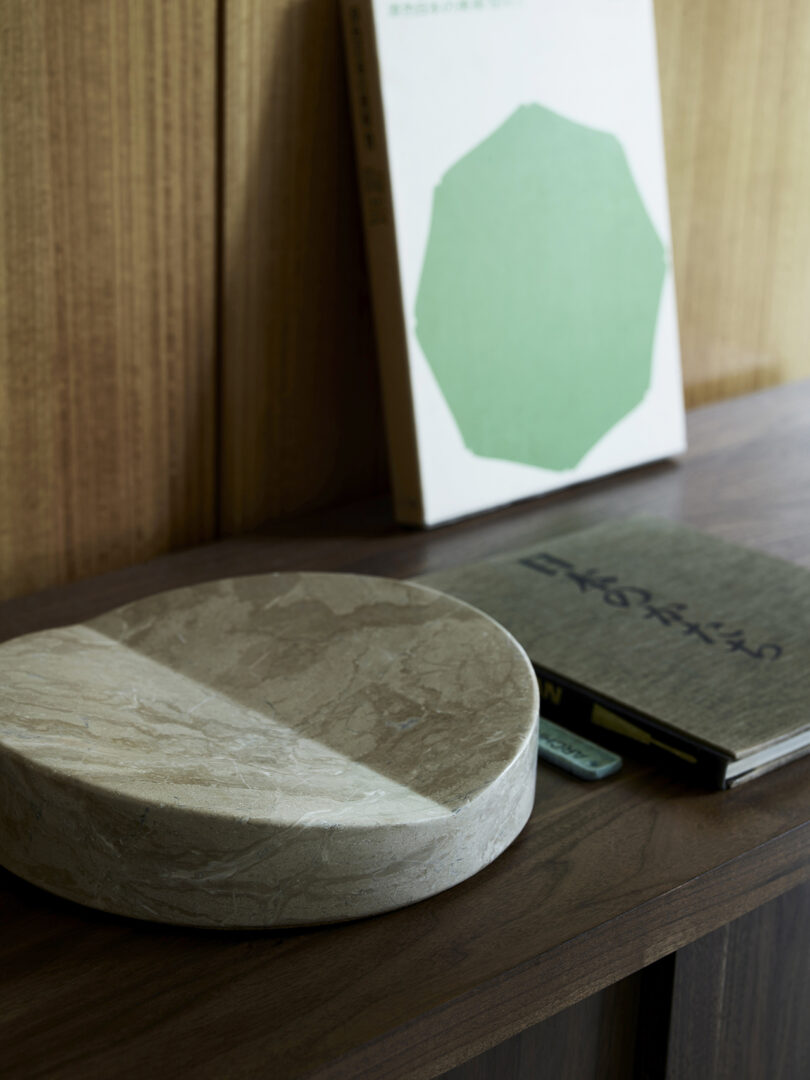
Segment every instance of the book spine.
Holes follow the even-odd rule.
[[[424,526],[425,519],[407,339],[401,285],[373,8],[371,0],[343,0],[342,10],[346,57],[353,122],[358,179],[362,205],[367,259],[370,276],[394,501],[395,516],[401,523]]]
[[[540,690],[540,712],[543,717],[618,752],[640,757],[691,782],[718,789],[727,788],[726,769],[729,760],[722,755],[654,724],[645,716],[600,696],[534,663]]]

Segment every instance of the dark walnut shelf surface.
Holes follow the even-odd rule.
[[[145,1075],[216,1077],[408,1078],[436,1076],[810,880],[810,757],[724,794],[689,788],[648,767],[628,762],[617,777],[589,786],[541,764],[534,815],[517,841],[489,867],[460,886],[405,910],[347,924],[303,931],[230,933],[182,930],[107,916],[60,900],[0,871],[0,1051],[6,1076],[139,1078]],[[407,576],[486,556],[615,516],[646,512],[681,520],[717,535],[810,565],[810,383],[785,387],[693,412],[689,417],[690,451],[680,463],[663,463],[429,532],[410,531],[393,526],[386,503],[351,507],[207,546],[70,586],[9,602],[0,609],[0,639],[51,625],[78,621],[154,591],[222,576],[291,569],[324,569]]]

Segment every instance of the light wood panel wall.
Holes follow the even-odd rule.
[[[0,0],[0,598],[119,566],[213,536],[215,464],[216,2],[205,0]]]
[[[387,482],[379,393],[337,2],[325,0],[227,0],[224,11],[224,216],[222,342],[222,525],[225,532],[241,531],[265,518],[288,515],[316,505],[353,499],[384,487]]]
[[[687,404],[697,404],[810,374],[810,27],[810,4],[803,0],[655,0],[673,235]]]
[[[336,0],[0,0],[0,598],[97,572],[318,505],[365,496],[386,487],[385,453]],[[810,4],[793,0],[655,0],[687,402],[693,404],[810,374],[810,150]]]

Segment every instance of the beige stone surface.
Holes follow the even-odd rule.
[[[0,864],[54,893],[106,910],[166,922],[217,927],[298,925],[353,918],[412,903],[464,880],[496,858],[525,825],[533,803],[536,768],[537,689],[530,663],[517,642],[492,619],[458,601],[416,584],[354,575],[301,573],[235,578],[158,594],[83,624],[27,635],[0,646]]]

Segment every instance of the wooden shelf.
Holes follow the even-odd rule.
[[[810,879],[810,757],[724,794],[685,787],[651,768],[628,762],[617,777],[589,786],[541,764],[535,813],[516,843],[481,874],[437,897],[385,916],[307,931],[227,933],[181,930],[106,916],[58,899],[0,872],[0,1052],[8,1076],[221,1077],[415,1078],[436,1076],[637,972]],[[663,463],[427,533],[394,527],[385,504],[366,504],[274,526],[264,532],[207,546],[6,604],[0,610],[0,638],[80,619],[157,590],[229,574],[315,568],[406,576],[481,557],[610,517],[644,510],[810,565],[810,385],[803,382],[690,413],[690,450],[681,464]],[[677,995],[680,1031],[685,1030],[682,996]]]

